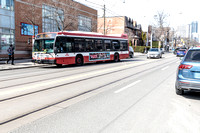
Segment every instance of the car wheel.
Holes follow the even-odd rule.
[[[184,90],[179,88],[176,86],[175,85],[176,90],[176,94],[179,95],[183,95],[184,94]]]

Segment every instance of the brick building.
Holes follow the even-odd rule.
[[[97,32],[97,10],[91,8],[79,3],[72,0],[0,0],[0,55],[0,59],[7,58],[7,51],[6,51],[10,44],[14,44],[15,48],[15,58],[31,58],[32,47],[31,40],[32,42],[32,37],[38,33],[45,32],[56,32],[62,30],[70,30],[72,31],[77,30],[82,31]]]
[[[118,34],[127,34],[130,42],[132,42],[132,45],[136,46],[138,45],[142,45],[142,29],[141,25],[138,25],[137,22],[132,20],[132,19],[125,16],[120,16],[116,17],[106,17],[105,20],[105,34],[109,35]],[[104,31],[104,18],[98,18],[98,25],[97,32],[102,33],[103,35]]]

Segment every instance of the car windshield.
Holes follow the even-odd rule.
[[[185,61],[192,62],[200,62],[200,50],[192,50],[188,51],[188,52],[185,58]]]
[[[54,39],[41,39],[39,40],[35,40],[33,51],[36,52],[43,52],[52,53],[53,51],[53,49]]]
[[[148,50],[150,51],[158,51],[158,49],[156,48],[152,49]]]

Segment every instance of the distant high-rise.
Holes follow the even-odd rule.
[[[191,39],[196,40],[198,43],[199,41],[199,34],[198,25],[198,21],[193,21],[191,24]]]
[[[193,21],[191,24],[191,33],[198,33],[198,22],[197,21]]]

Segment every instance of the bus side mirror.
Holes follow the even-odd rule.
[[[58,52],[58,51],[57,47],[54,47],[54,53],[57,54]]]

